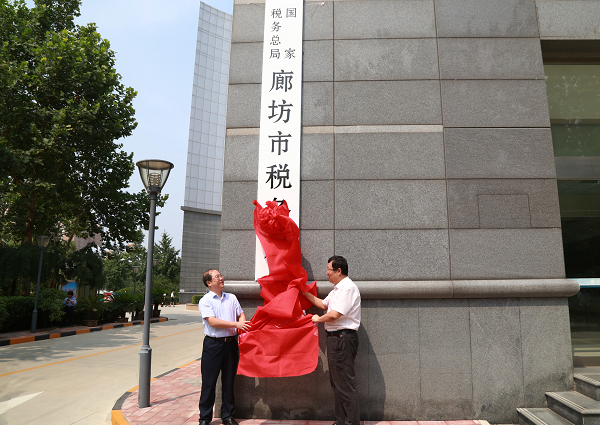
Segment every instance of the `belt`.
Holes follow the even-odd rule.
[[[225,337],[215,337],[206,335],[205,338],[208,338],[214,341],[224,342],[228,342],[236,340],[237,336],[237,335]]]
[[[357,334],[357,332],[356,330],[348,329],[340,329],[342,330],[330,331],[326,331],[326,334],[328,337],[339,336],[341,337],[343,334]]]

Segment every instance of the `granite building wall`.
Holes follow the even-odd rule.
[[[357,363],[362,416],[366,420],[414,419],[485,419],[493,423],[517,423],[516,408],[544,406],[544,392],[573,388],[567,296],[577,293],[579,285],[565,278],[557,189],[540,39],[555,31],[570,34],[565,24],[554,30],[558,7],[598,7],[586,2],[515,0],[341,0],[304,3],[303,135],[301,157],[301,205],[300,222],[303,265],[324,296],[331,288],[325,274],[327,258],[335,253],[349,259],[350,276],[360,288],[364,303]],[[228,288],[242,299],[248,316],[260,301],[254,275],[253,200],[256,194],[264,2],[235,0],[234,9],[225,155],[220,270],[228,280]],[[237,408],[240,417],[332,419],[333,402],[321,340],[321,359],[315,373],[298,378],[262,379],[238,377]]]

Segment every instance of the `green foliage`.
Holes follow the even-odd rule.
[[[8,315],[1,330],[3,332],[7,332],[23,330],[30,328],[33,310],[34,308],[34,297],[29,296],[25,297],[15,296],[17,297],[6,297],[0,298],[4,301]],[[38,311],[38,328],[40,327],[40,323],[42,321]]]
[[[139,301],[140,297],[132,293],[122,292],[112,294],[111,309],[117,314],[121,317],[125,317],[127,312],[130,312],[134,310],[136,305]]]
[[[108,41],[100,36],[94,24],[83,26],[74,24],[74,17],[79,15],[80,0],[36,0],[34,8],[28,8],[22,0],[0,0],[0,171],[0,214],[4,217],[0,226],[0,238],[18,243],[33,240],[35,234],[52,233],[59,239],[65,234],[69,243],[73,236],[85,237],[100,233],[105,248],[123,249],[126,243],[140,240],[139,227],[148,228],[150,199],[145,192],[127,193],[129,179],[134,170],[132,154],[123,151],[123,144],[116,140],[130,135],[136,126],[132,102],[137,93],[130,87],[125,87],[115,68],[115,56]],[[163,206],[167,196],[159,197],[158,205]]]
[[[40,293],[38,299],[38,310],[45,312],[48,316],[50,322],[59,322],[64,314],[63,307],[64,300],[67,295],[64,291],[52,288],[45,288],[40,290]]]
[[[102,313],[108,309],[108,303],[104,303],[104,298],[102,295],[94,294],[90,294],[88,297],[78,301],[77,305],[75,306],[75,310],[84,312],[84,317],[88,320],[97,320]]]
[[[190,301],[194,304],[198,304],[200,300],[204,295],[205,294],[200,294],[202,295],[193,295],[192,297],[192,301]]]
[[[137,315],[144,311],[144,306],[145,308],[144,301],[144,297],[145,298],[143,294],[135,294],[135,299],[133,305],[136,316]]]
[[[122,288],[128,288],[128,292],[132,291],[134,280],[133,265],[140,265],[140,271],[137,278],[136,293],[145,294],[147,251],[141,244],[136,244],[126,251],[114,251],[108,254],[104,260],[104,268],[106,280],[105,290],[122,292]],[[167,232],[163,232],[159,241],[154,247],[154,258],[158,259],[158,263],[155,269],[154,286],[160,293],[161,298],[166,293],[170,302],[170,294],[173,290],[178,298],[181,261],[178,251],[172,245],[172,239]]]
[[[67,279],[76,280],[79,285],[86,285],[94,289],[100,289],[104,286],[103,263],[102,259],[98,253],[94,251],[91,245],[72,253],[65,263],[64,274]]]
[[[18,245],[0,242],[0,268],[3,272],[0,275],[0,295],[9,296],[14,296],[23,293],[26,295],[35,290],[35,284],[37,277],[40,255],[40,251],[36,244],[26,243]],[[62,253],[58,247],[50,244],[44,252],[42,264],[41,283],[41,287],[47,287],[51,282],[57,285],[64,280],[61,274],[61,266],[65,263],[61,262]]]
[[[160,286],[154,286],[151,293],[152,295],[152,303],[154,306],[154,310],[158,310],[158,307],[162,304],[165,299],[165,295],[164,294],[166,293],[164,288]]]
[[[35,302],[35,295],[29,296],[22,296],[0,297],[0,303],[4,304],[5,314],[4,324],[0,323],[0,331],[5,332],[25,330],[30,328]],[[57,289],[45,288],[41,288],[38,298],[38,306],[37,329],[51,326],[53,324],[59,324],[64,312],[62,308],[66,292]],[[0,322],[2,322],[3,313],[0,310]]]
[[[119,291],[125,287],[129,287],[133,288],[135,276],[133,272],[132,265],[140,265],[140,270],[137,276],[137,281],[136,288],[138,293],[143,286],[146,278],[146,268],[147,252],[141,243],[137,243],[126,251],[114,251],[110,252],[104,257],[104,263],[105,289],[109,291]]]
[[[4,328],[3,327],[4,322],[5,322],[9,315],[7,310],[6,303],[3,299],[0,298],[0,329]]]
[[[165,230],[164,230],[158,243],[154,245],[154,258],[158,259],[158,263],[155,272],[155,276],[163,276],[165,280],[171,283],[175,282],[179,283],[181,260],[179,256],[178,257],[180,251],[175,249],[172,245],[172,236],[171,238]]]
[[[24,282],[30,283],[37,278],[37,270],[39,263],[39,249],[31,243],[28,243],[17,246],[0,243],[0,270],[3,270],[0,274],[0,293],[4,295],[18,295],[21,291],[21,287]]]

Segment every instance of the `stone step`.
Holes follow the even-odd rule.
[[[595,400],[600,400],[600,373],[583,373],[574,375],[575,389],[579,392]]]
[[[546,393],[547,402],[550,409],[577,425],[600,425],[600,402],[575,391],[569,391],[567,392],[550,392]]]
[[[555,412],[548,408],[517,408],[520,425],[572,425],[574,424]]]

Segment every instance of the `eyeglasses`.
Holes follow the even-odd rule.
[[[213,276],[213,280],[216,279],[224,278],[223,277],[220,273],[219,275],[215,275]]]
[[[332,272],[336,272],[338,269],[327,268],[327,271]]]

